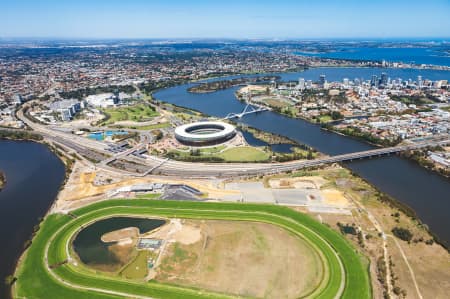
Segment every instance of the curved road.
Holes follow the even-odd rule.
[[[44,125],[39,124],[32,121],[25,116],[21,108],[17,113],[17,117],[34,130],[40,133],[45,137],[50,140],[74,151],[83,154],[91,154],[98,153],[99,156],[104,156],[102,163],[96,164],[100,168],[113,161],[119,159],[140,170],[139,173],[146,175],[153,172],[164,175],[191,177],[222,177],[256,175],[271,174],[282,172],[291,171],[324,164],[351,160],[394,153],[406,150],[421,148],[428,146],[443,145],[450,143],[450,139],[448,134],[440,137],[412,144],[388,148],[381,148],[362,152],[352,153],[312,160],[293,161],[281,163],[195,163],[170,160],[154,156],[150,156],[146,159],[139,158],[127,155],[145,146],[145,143],[140,143],[133,148],[117,154],[114,154],[106,149],[108,145],[102,142],[51,129]],[[117,169],[120,172],[136,175],[136,172]]]

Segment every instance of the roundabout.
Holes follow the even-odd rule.
[[[70,215],[52,214],[45,219],[31,246],[24,255],[16,273],[17,279],[13,293],[15,298],[86,298],[89,291],[89,298],[228,298],[232,296],[203,289],[185,287],[153,281],[146,282],[116,277],[107,273],[94,270],[77,261],[72,245],[73,239],[81,229],[99,220],[119,216],[177,218],[260,222],[274,225],[305,241],[319,255],[324,270],[318,283],[308,293],[303,295],[304,298],[371,298],[371,292],[367,264],[360,254],[338,233],[314,220],[308,216],[285,207],[259,204],[211,203],[134,200],[109,200],[84,207],[70,213]]]
[[[175,138],[181,143],[186,145],[201,146],[213,145],[223,143],[233,138],[236,134],[236,130],[234,126],[230,124],[224,122],[216,121],[204,121],[202,122],[198,122],[182,125],[175,129]]]

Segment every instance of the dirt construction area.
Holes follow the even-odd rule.
[[[199,228],[201,235],[195,243],[170,242],[164,251],[155,279],[161,282],[182,285],[235,295],[263,298],[296,298],[306,295],[320,283],[324,270],[319,256],[305,241],[274,225],[242,221],[198,221],[190,220],[184,221],[183,225]]]
[[[226,190],[217,188],[215,182],[208,180],[199,180],[201,179],[192,180],[180,178],[174,178],[153,176],[141,177],[133,177],[105,171],[94,167],[83,162],[77,161],[74,166],[71,174],[66,184],[59,194],[58,198],[53,207],[53,211],[62,211],[69,210],[80,207],[88,203],[104,199],[108,197],[108,193],[125,186],[129,186],[139,184],[158,183],[167,184],[186,184],[197,189],[210,198],[220,198],[224,196],[236,196],[240,193],[235,190]]]

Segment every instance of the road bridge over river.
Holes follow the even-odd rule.
[[[425,148],[431,146],[446,145],[450,144],[450,139],[448,135],[446,138],[441,138],[430,140],[424,142],[385,148],[380,148],[366,151],[350,153],[317,159],[311,160],[294,161],[282,163],[192,163],[170,160],[162,162],[163,159],[153,157],[154,160],[162,160],[158,163],[164,163],[157,168],[158,174],[173,175],[181,175],[195,177],[202,177],[213,176],[224,177],[244,175],[260,175],[299,170],[300,169],[334,163],[354,160],[393,154],[403,151]]]
[[[281,163],[194,163],[177,161],[150,155],[145,158],[141,158],[128,154],[133,152],[136,148],[131,149],[117,155],[111,155],[111,152],[107,150],[107,144],[97,141],[91,140],[68,133],[54,131],[43,125],[35,123],[24,116],[22,110],[19,110],[17,114],[26,124],[34,130],[40,133],[47,139],[55,143],[60,144],[69,149],[93,160],[110,161],[116,160],[122,164],[121,170],[113,167],[104,162],[95,165],[98,167],[107,169],[109,171],[113,170],[125,174],[139,176],[146,174],[153,174],[168,175],[182,177],[224,177],[258,175],[270,174],[274,173],[290,171],[327,164],[379,156],[396,153],[403,151],[425,148],[431,146],[441,146],[450,144],[450,134],[438,136],[404,145],[384,148],[378,148],[365,151],[350,153],[310,160],[293,161]],[[88,155],[101,155],[106,158],[100,159]]]

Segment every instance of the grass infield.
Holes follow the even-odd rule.
[[[45,219],[31,246],[25,254],[16,271],[17,280],[13,289],[14,298],[68,298],[143,298],[147,297],[158,298],[232,298],[226,294],[213,293],[206,290],[188,288],[154,282],[144,283],[115,276],[93,270],[79,263],[73,263],[71,242],[74,236],[80,229],[97,220],[118,215],[197,219],[214,219],[263,222],[273,224],[283,228],[306,240],[321,255],[326,271],[321,283],[307,296],[313,298],[335,298],[339,293],[341,298],[371,298],[371,289],[367,262],[342,235],[306,215],[285,207],[270,205],[234,203],[213,203],[145,200],[112,200],[96,203],[71,212],[78,217],[73,218],[66,215],[52,214]]]

